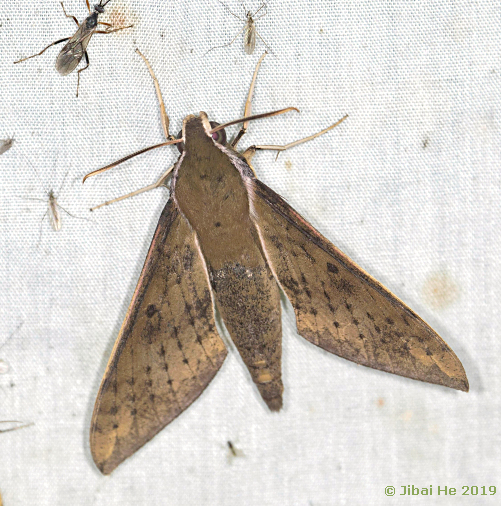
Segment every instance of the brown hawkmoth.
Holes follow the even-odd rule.
[[[168,134],[168,120],[156,80],[167,144],[177,144],[181,152],[179,159],[151,188],[164,184],[171,171],[170,197],[162,213],[134,295],[111,356],[95,403],[90,438],[93,458],[101,471],[106,475],[149,440],[189,406],[202,392],[218,371],[228,353],[215,326],[214,310],[216,306],[263,399],[271,410],[278,411],[282,405],[280,288],[284,291],[295,310],[298,333],[312,343],[330,352],[366,366],[419,380],[467,391],[468,381],[461,363],[449,346],[417,315],[322,236],[273,191],[255,177],[249,161],[257,149],[283,150],[302,141],[285,146],[253,146],[242,154],[235,149],[248,125],[253,88],[262,56],[255,71],[246,105],[242,128],[232,143],[226,142],[223,126],[210,123],[205,113],[186,116],[178,140]],[[96,174],[116,165],[118,161],[91,174]]]

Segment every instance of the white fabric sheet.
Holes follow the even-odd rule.
[[[32,427],[0,434],[0,490],[5,506],[44,505],[363,505],[405,504],[410,499],[385,496],[385,486],[433,487],[433,496],[412,498],[413,504],[457,504],[458,497],[444,496],[443,487],[487,486],[499,486],[497,497],[460,497],[464,504],[496,504],[501,493],[500,472],[501,235],[500,117],[501,111],[501,5],[498,1],[477,0],[268,1],[268,14],[257,22],[257,30],[274,52],[263,61],[252,106],[255,114],[293,105],[302,111],[252,123],[241,145],[286,143],[321,130],[348,112],[350,118],[329,134],[279,155],[258,152],[253,161],[259,176],[326,236],[422,316],[451,346],[465,366],[472,390],[467,394],[367,369],[319,350],[296,334],[292,306],[284,305],[283,342],[284,409],[271,414],[260,398],[234,346],[219,373],[198,401],[109,477],[102,477],[90,457],[88,431],[98,385],[133,292],[168,191],[159,189],[91,213],[89,207],[151,183],[178,157],[176,148],[167,147],[145,154],[81,185],[83,175],[143,147],[164,141],[153,83],[135,48],[146,54],[159,79],[174,135],[187,114],[204,111],[218,123],[241,117],[254,66],[265,48],[259,38],[254,56],[244,54],[241,36],[230,46],[205,53],[211,47],[229,42],[242,26],[218,1],[112,0],[101,20],[133,23],[135,28],[111,35],[96,35],[89,44],[90,67],[81,74],[80,98],[75,97],[77,74],[61,77],[53,66],[61,45],[16,66],[12,62],[39,51],[50,42],[71,35],[76,28],[55,0],[3,2],[0,12],[0,139],[14,134],[16,144],[0,157],[0,269],[0,353],[0,419],[33,422]],[[55,189],[60,205],[77,218],[62,213],[63,228],[55,233],[43,217],[46,207],[44,191]],[[66,11],[81,20],[88,14],[83,0],[65,0]],[[244,453],[229,459],[228,440]],[[228,6],[243,18],[243,5],[234,0]],[[261,4],[254,0],[245,6],[253,11]]]

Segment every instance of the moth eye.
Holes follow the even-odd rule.
[[[226,145],[226,134],[224,129],[223,129],[212,134],[212,139],[213,137],[214,141],[222,145]],[[211,121],[210,124],[212,128],[219,126],[219,123]]]
[[[184,149],[184,143],[177,143],[176,146],[180,153],[183,153]],[[176,138],[178,139],[182,138],[182,130],[180,130]]]

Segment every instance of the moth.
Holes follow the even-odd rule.
[[[13,145],[15,141],[14,137],[9,137],[5,139],[0,139],[0,155],[4,153],[10,149]]]
[[[363,365],[410,378],[468,391],[468,381],[462,364],[448,345],[416,314],[327,240],[270,188],[256,178],[250,161],[255,152],[264,149],[282,151],[323,134],[338,125],[342,120],[316,134],[284,146],[264,145],[252,146],[240,154],[236,145],[245,133],[250,120],[287,112],[291,108],[250,117],[252,93],[263,55],[256,66],[242,119],[220,125],[210,122],[205,112],[185,117],[179,138],[169,136],[167,116],[157,81],[149,64],[145,61],[155,81],[164,130],[169,141],[142,150],[87,175],[84,179],[104,171],[138,154],[163,145],[176,144],[181,153],[176,163],[155,183],[117,200],[163,185],[171,174],[170,197],[161,215],[136,289],[107,366],[97,397],[91,422],[90,445],[94,461],[103,474],[108,474],[186,409],[204,390],[222,365],[227,351],[215,325],[214,310],[216,306],[263,400],[273,412],[282,408],[280,289],[284,291],[295,311],[298,333],[312,343],[334,354]],[[232,143],[227,141],[224,128],[236,123],[244,123]]]
[[[46,50],[55,45],[68,41],[58,55],[55,66],[57,70],[63,77],[73,72],[84,56],[87,65],[77,71],[78,76],[76,96],[78,97],[80,78],[80,73],[87,69],[90,63],[87,51],[87,47],[93,34],[108,34],[128,28],[132,28],[133,24],[125,27],[114,28],[108,23],[98,21],[99,15],[104,13],[104,9],[110,0],[106,0],[105,3],[101,0],[99,4],[94,5],[94,12],[90,10],[89,0],[85,0],[90,15],[80,24],[75,17],[66,13],[63,2],[61,4],[65,16],[74,20],[78,28],[73,36],[61,39],[50,44],[37,54],[19,60],[13,63],[19,63],[43,54]],[[98,25],[104,25],[108,28],[104,30],[98,30]]]
[[[254,13],[252,13],[246,9],[244,4],[245,20],[241,18],[230,10],[229,7],[220,0],[218,0],[226,9],[231,14],[243,23],[245,25],[229,43],[211,48],[206,54],[214,49],[230,46],[243,32],[243,44],[245,52],[250,55],[254,52],[256,41],[256,34],[261,40],[269,52],[271,52],[269,47],[261,36],[257,31],[254,23],[267,13],[267,7],[264,2]],[[258,17],[254,18],[264,7],[265,11]]]

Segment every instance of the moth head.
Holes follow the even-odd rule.
[[[183,122],[183,127],[177,136],[178,139],[182,138],[189,144],[191,140],[193,140],[200,136],[210,137],[215,142],[222,145],[226,145],[226,134],[224,129],[218,131],[212,134],[209,132],[215,127],[219,126],[219,123],[213,121],[209,121],[205,112],[201,112],[199,117],[192,115],[186,117]],[[185,142],[176,144],[176,146],[181,154],[185,148]]]

